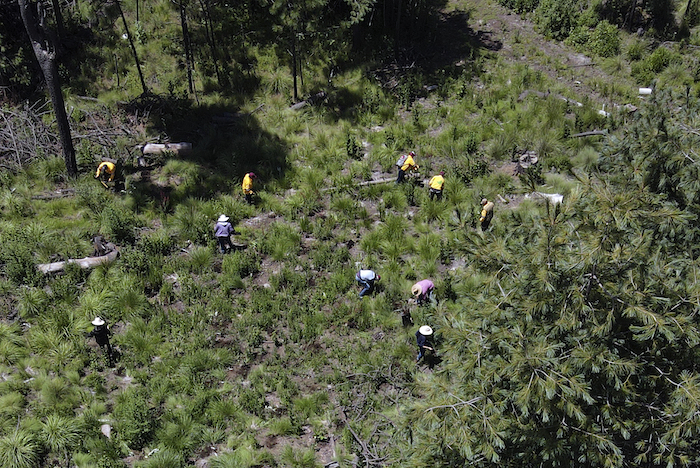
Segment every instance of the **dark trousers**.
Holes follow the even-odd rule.
[[[229,236],[220,236],[222,237],[217,237],[218,242],[221,253],[225,253],[232,249],[233,247]]]
[[[442,198],[442,190],[435,189],[431,188],[430,190],[429,188],[429,197],[432,201],[435,196],[439,202]]]
[[[373,281],[366,281],[358,279],[357,278],[358,283],[363,286],[363,288],[359,294],[360,298],[372,292],[374,284]]]
[[[398,174],[397,178],[396,183],[400,183],[404,181],[405,179],[406,172],[399,168],[398,170]]]

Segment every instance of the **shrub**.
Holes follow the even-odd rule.
[[[261,391],[256,388],[249,387],[242,389],[238,399],[239,404],[242,409],[257,416],[261,417],[264,415],[265,405],[265,401],[264,396]]]
[[[593,53],[602,57],[611,57],[617,55],[620,50],[620,39],[619,32],[616,26],[611,24],[608,21],[602,20],[595,28],[591,34],[588,45],[588,49]]]
[[[40,446],[30,432],[18,429],[0,438],[0,467],[5,468],[34,468],[39,461]]]
[[[680,61],[681,59],[679,54],[671,51],[664,47],[658,47],[653,53],[642,60],[638,62],[633,63],[631,67],[631,74],[639,84],[649,85],[659,73],[663,71],[670,63]]]
[[[580,14],[580,3],[576,0],[541,0],[538,5],[535,11],[535,19],[543,34],[556,40],[562,40],[567,38],[577,23],[577,19]]]
[[[475,178],[484,176],[489,173],[489,168],[488,164],[483,156],[478,155],[474,157],[466,156],[455,160],[450,172],[452,172],[463,181],[468,184]]]
[[[131,212],[122,207],[117,207],[111,204],[102,210],[100,215],[101,219],[102,231],[116,243],[133,243],[135,239],[136,218]]]
[[[150,405],[148,399],[148,393],[145,388],[139,387],[132,387],[125,390],[117,396],[113,412],[114,420],[114,427],[117,439],[125,444],[132,450],[139,450],[150,441],[157,427],[157,421],[154,410]]]
[[[530,12],[535,10],[540,2],[540,0],[499,0],[499,4],[520,13]]]
[[[10,280],[17,284],[37,286],[42,283],[43,277],[37,268],[30,246],[25,242],[17,241],[4,243],[2,251],[0,254],[0,260],[4,265],[4,269],[5,273]]]
[[[232,275],[236,275],[242,278],[254,275],[260,271],[261,257],[252,249],[248,249],[246,250],[233,252],[225,256],[222,263],[222,273]]]
[[[646,54],[647,50],[647,44],[640,40],[634,40],[628,47],[626,52],[627,58],[631,61],[637,61],[643,59]]]

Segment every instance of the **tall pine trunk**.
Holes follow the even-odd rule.
[[[77,176],[77,166],[75,156],[75,151],[72,141],[70,126],[65,108],[56,58],[56,46],[51,44],[42,19],[38,21],[32,6],[28,0],[19,0],[20,13],[26,30],[31,41],[33,50],[42,71],[53,106],[58,128],[67,174],[72,177]]]
[[[129,42],[136,65],[142,88],[144,95],[150,93],[145,82],[137,52],[134,44],[133,39],[130,33],[126,19],[121,6],[120,0],[116,0],[115,4],[116,4],[126,32],[127,38]]]

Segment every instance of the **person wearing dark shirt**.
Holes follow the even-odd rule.
[[[419,329],[415,334],[419,351],[415,362],[419,362],[421,358],[425,355],[425,350],[435,351],[430,345],[429,337],[434,333],[431,327],[427,325],[422,325]]]
[[[94,337],[96,342],[103,350],[107,352],[110,367],[113,365],[113,350],[109,338],[111,332],[105,322],[101,317],[97,317],[91,322],[94,326],[94,328],[88,335],[88,337]]]

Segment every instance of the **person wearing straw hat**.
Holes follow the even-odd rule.
[[[87,338],[94,337],[96,342],[103,350],[107,352],[110,367],[113,365],[113,350],[109,338],[111,332],[103,319],[98,316],[91,322],[94,327],[92,331],[88,333]]]
[[[248,204],[252,204],[253,200],[252,198],[254,194],[253,187],[253,180],[258,178],[255,173],[249,171],[244,177],[242,184],[242,189],[245,199]]]
[[[215,235],[217,239],[220,249],[221,253],[226,253],[233,248],[230,237],[234,233],[234,229],[229,220],[229,219],[225,214],[221,214],[216,223],[215,228]]]
[[[494,203],[489,201],[485,197],[481,201],[482,209],[479,220],[481,225],[481,230],[486,231],[489,226],[493,216]]]
[[[359,270],[356,274],[355,280],[360,284],[363,288],[359,294],[360,299],[374,290],[375,281],[380,280],[380,276],[376,274],[373,270]]]
[[[429,338],[433,333],[433,329],[427,325],[422,325],[418,330],[415,335],[416,336],[417,344],[419,351],[415,362],[419,362],[421,358],[425,355],[425,350],[434,351],[434,350],[430,345]]]
[[[435,302],[434,294],[433,294],[435,287],[434,283],[428,279],[424,279],[414,284],[411,289],[412,294],[416,297],[417,303],[420,305],[428,301]]]

